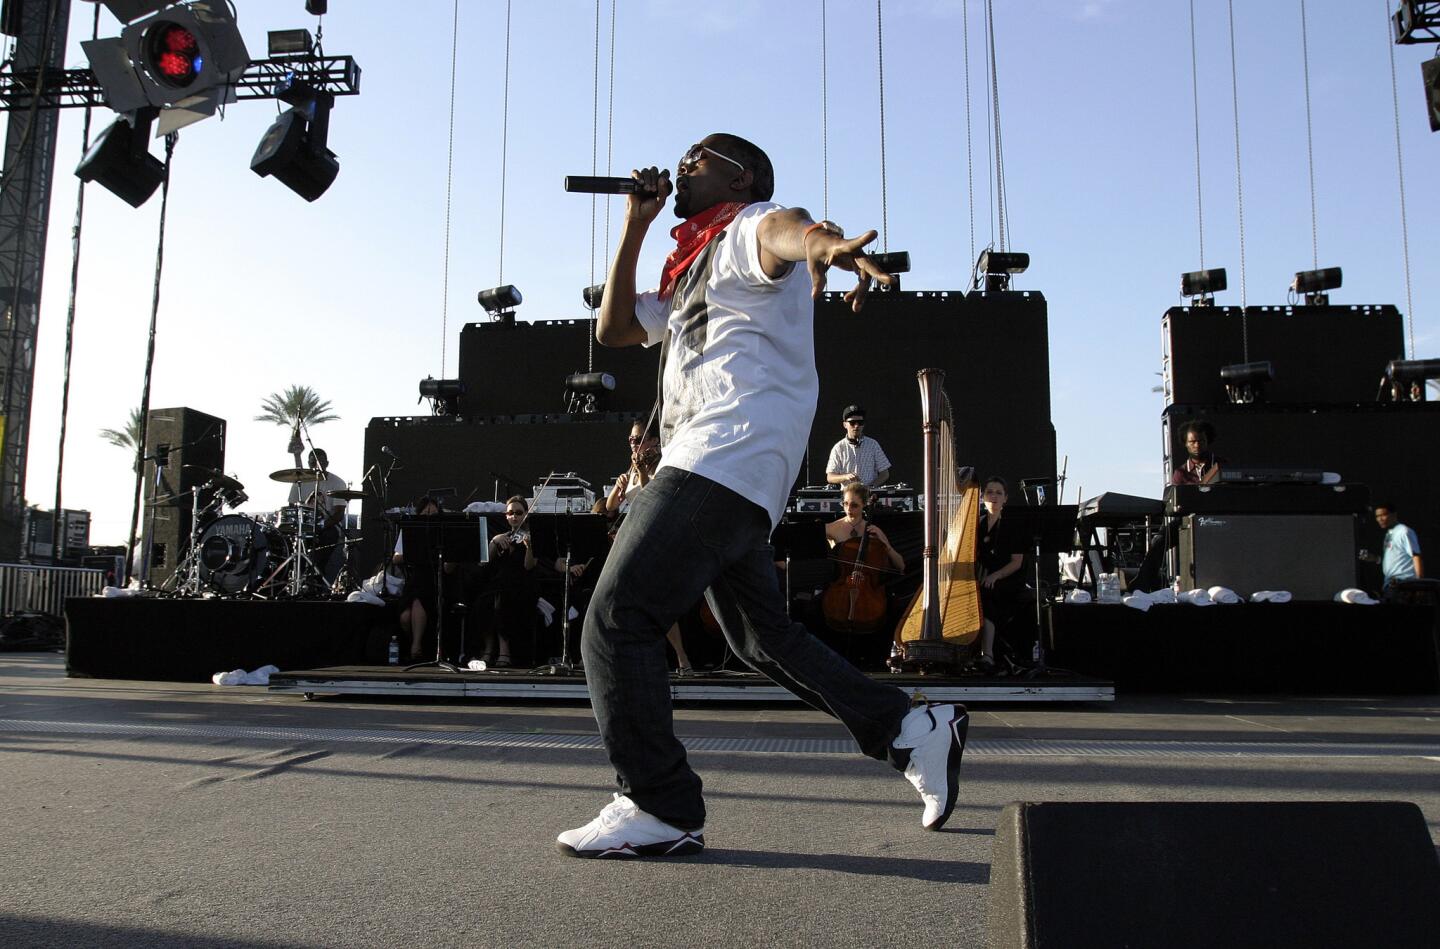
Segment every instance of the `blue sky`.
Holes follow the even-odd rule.
[[[249,157],[277,111],[273,102],[243,102],[182,133],[175,153],[152,405],[188,405],[230,420],[227,468],[247,483],[255,510],[280,504],[285,490],[264,475],[289,463],[284,430],[250,421],[264,395],[294,383],[313,385],[343,417],[314,430],[342,477],[359,478],[364,427],[372,416],[416,414],[416,380],[454,371],[460,325],[483,317],[473,295],[500,282],[500,186],[505,34],[504,0],[461,0],[448,297],[443,290],[452,3],[430,0],[398,5],[337,2],[323,22],[326,51],[353,54],[363,67],[362,95],[337,101],[329,140],[342,165],[336,184],[314,205],[248,170]],[[1053,419],[1074,489],[1159,495],[1160,317],[1178,298],[1179,273],[1200,267],[1188,0],[996,0],[996,42],[1011,246],[1033,257],[1017,288],[1041,290],[1049,300]],[[590,172],[594,139],[602,175],[613,128],[613,173],[674,160],[710,130],[734,131],[764,146],[777,166],[777,201],[823,211],[820,0],[736,0],[705,11],[666,0],[617,0],[613,122],[607,117],[610,3],[602,4],[599,133],[593,137],[595,3],[575,0],[526,0],[513,4],[503,277],[526,295],[520,318],[583,318],[580,289],[603,278],[606,205],[600,201],[592,271],[590,198],[561,192],[562,176]],[[907,289],[962,289],[973,262],[967,175],[964,25],[970,19],[975,250],[992,240],[982,0],[886,0],[883,17],[888,246],[912,253]],[[1386,0],[1307,0],[1319,264],[1345,268],[1335,303],[1406,305]],[[95,187],[87,195],[64,502],[94,512],[93,543],[119,542],[129,529],[130,459],[97,437],[139,403],[160,199],[135,210]],[[1299,0],[1234,4],[1247,303],[1284,304],[1292,273],[1313,263]],[[875,3],[827,0],[829,215],[853,233],[882,224]],[[1241,274],[1229,25],[1224,0],[1195,0],[1205,264],[1228,268],[1230,288],[1218,302],[1239,305]],[[53,499],[65,313],[82,112],[63,114],[40,329],[27,498],[48,507]],[[1428,131],[1418,66],[1432,47],[1395,47],[1411,255],[1415,349],[1423,357],[1439,352],[1433,249],[1440,235],[1440,194],[1433,185],[1440,138]],[[299,0],[238,0],[239,23],[253,57],[264,56],[266,30],[316,25]],[[92,8],[75,3],[68,65],[81,67]],[[657,230],[642,257],[641,274],[658,273],[665,236]],[[120,28],[102,12],[102,36]]]

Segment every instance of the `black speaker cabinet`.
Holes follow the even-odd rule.
[[[1163,376],[1166,404],[1216,404],[1228,402],[1219,372],[1224,365],[1265,361],[1271,362],[1276,377],[1265,386],[1264,397],[1268,403],[1351,402],[1375,398],[1377,386],[1390,360],[1404,357],[1403,325],[1398,309],[1390,305],[1352,306],[1175,307],[1167,310],[1162,320]],[[1247,360],[1245,339],[1249,341]]]
[[[1004,809],[997,829],[989,888],[989,943],[992,948],[1062,946],[1071,949],[1131,947],[1265,947],[1269,949],[1382,946],[1392,949],[1434,947],[1440,928],[1440,865],[1421,809],[1409,802],[1014,803]]]
[[[191,489],[205,484],[210,478],[192,466],[222,471],[224,466],[226,424],[224,420],[186,407],[150,410],[146,443],[146,458],[164,455],[158,483],[156,479],[156,460],[147,461],[145,467],[144,498],[147,504],[154,498],[175,498],[177,503],[143,508],[142,531],[147,531],[151,542],[149,583],[160,584],[172,574],[188,549],[192,524]],[[202,508],[213,500],[213,492],[202,492],[199,501]]]
[[[1340,590],[1356,586],[1355,518],[1347,515],[1259,514],[1193,514],[1180,520],[1179,576],[1185,589],[1206,588],[1217,585],[1227,587],[1244,596],[1259,590],[1288,590],[1296,599],[1329,600]]]

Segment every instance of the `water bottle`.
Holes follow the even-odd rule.
[[[398,636],[392,636],[388,649],[388,665],[399,665],[399,649]]]

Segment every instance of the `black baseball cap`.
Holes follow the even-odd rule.
[[[851,404],[845,408],[842,414],[842,421],[847,421],[853,418],[864,420],[866,416],[866,411],[861,405]]]

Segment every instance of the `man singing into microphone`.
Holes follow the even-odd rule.
[[[911,707],[906,693],[867,677],[788,618],[768,541],[799,469],[817,401],[812,297],[822,292],[830,266],[856,273],[859,283],[846,297],[858,312],[872,279],[892,283],[862,252],[876,232],[845,240],[834,225],[812,222],[807,212],[770,203],[775,181],[770,160],[760,148],[731,134],[712,134],[685,152],[674,180],[655,167],[631,173],[642,187],[627,198],[625,221],[604,294],[595,335],[604,346],[662,345],[661,465],[623,522],[585,617],[582,648],[592,703],[620,790],[594,821],[558,835],[559,850],[582,858],[685,855],[703,850],[705,811],[700,782],[674,733],[664,639],[667,630],[703,593],[736,654],[807,702],[842,721],[864,753],[900,769],[922,794],[924,827],[938,830],[953,810],[968,718],[960,705]],[[642,243],[673,189],[679,224],[657,290],[636,293],[636,266]]]

